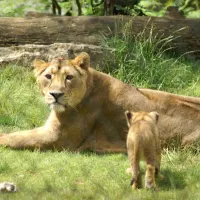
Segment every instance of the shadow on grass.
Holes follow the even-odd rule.
[[[163,180],[157,179],[157,184],[159,188],[163,190],[178,189],[180,190],[185,188],[186,185],[184,175],[185,177],[185,173],[180,173],[182,172],[176,173],[178,172],[173,172],[169,169],[165,169],[167,170],[161,170],[161,174],[164,175],[164,179]]]
[[[114,155],[119,155],[119,154],[123,155],[127,155],[127,153],[112,152],[98,152],[90,150],[83,150],[85,151],[77,152],[83,155],[92,156],[96,155],[99,156]]]

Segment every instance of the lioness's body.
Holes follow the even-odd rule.
[[[110,76],[90,68],[89,56],[86,54],[82,54],[71,61],[63,60],[54,60],[50,63],[46,63],[39,61],[34,64],[35,66],[37,81],[42,93],[45,97],[45,99],[52,109],[49,118],[44,126],[36,129],[20,132],[0,135],[0,144],[15,148],[29,148],[54,149],[83,150],[88,149],[100,152],[126,152],[126,135],[128,129],[123,111],[128,110],[138,111],[140,110],[149,112],[155,110],[159,113],[160,117],[158,127],[161,134],[162,141],[168,144],[170,139],[174,138],[184,145],[196,141],[200,138],[200,98],[186,97],[145,89],[137,89],[118,80]],[[65,94],[61,98],[61,105],[53,101],[52,92]],[[63,77],[67,74],[73,73],[74,77],[72,86],[66,86],[70,80],[65,81]],[[52,80],[47,80],[50,73],[54,74]],[[62,70],[67,70],[63,76]]]
[[[155,180],[155,175],[159,175],[160,171],[161,153],[161,145],[159,133],[157,127],[158,117],[159,117],[158,113],[154,112],[146,113],[148,112],[134,112],[126,111],[125,116],[126,114],[127,122],[129,129],[127,139],[127,147],[128,157],[130,162],[132,174],[132,179],[131,183],[133,190],[141,187],[140,161],[143,160],[147,163],[146,164],[145,187],[148,189],[156,187]]]

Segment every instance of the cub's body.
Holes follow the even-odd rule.
[[[127,137],[127,146],[128,156],[130,161],[131,167],[131,171],[133,176],[131,184],[134,189],[142,187],[141,186],[140,163],[141,160],[144,160],[146,163],[145,188],[155,188],[155,175],[158,175],[160,170],[161,152],[161,145],[159,133],[157,128],[158,114],[155,112],[148,113],[146,112],[131,112],[127,111],[126,114],[129,129]]]

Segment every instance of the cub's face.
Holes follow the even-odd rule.
[[[40,60],[35,60],[33,64],[35,68],[35,73],[39,87],[41,91],[45,98],[46,103],[53,109],[58,112],[63,112],[68,106],[72,107],[76,107],[81,101],[86,93],[87,89],[88,69],[90,63],[90,59],[87,53],[82,53],[73,60],[67,60],[60,58],[52,60],[50,63],[46,63]]]
[[[126,111],[125,114],[127,121],[128,127],[134,126],[134,123],[138,122],[136,121],[140,121],[142,120],[149,123],[153,124],[157,124],[159,116],[160,115],[156,112],[134,112]]]

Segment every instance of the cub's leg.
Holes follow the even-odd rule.
[[[155,177],[157,177],[161,179],[165,178],[164,177],[161,173],[160,175],[160,171],[161,157],[161,147],[157,153],[156,159],[155,172]]]
[[[130,185],[131,185],[133,189],[137,189],[141,188],[141,178],[140,169],[139,162],[135,163],[132,165],[132,171],[133,171],[131,183]]]
[[[136,154],[136,152],[128,150],[128,156],[130,161],[132,172],[132,176],[131,185],[133,189],[136,189],[141,188],[141,179],[140,168],[139,161],[140,163],[139,156],[139,155]]]
[[[145,178],[145,188],[147,189],[151,189],[151,188],[155,189],[156,188],[155,179],[155,166],[154,164],[147,161],[146,171]]]

